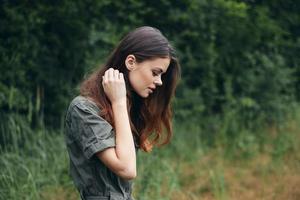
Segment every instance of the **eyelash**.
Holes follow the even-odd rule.
[[[160,74],[158,72],[154,71],[152,71],[152,75],[154,76],[158,76]]]

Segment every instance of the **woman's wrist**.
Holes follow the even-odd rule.
[[[112,102],[112,108],[127,108],[127,104],[126,99],[124,100],[119,100]]]

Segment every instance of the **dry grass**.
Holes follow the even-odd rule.
[[[295,160],[295,157],[287,156],[280,164],[276,163],[272,160],[271,156],[266,154],[260,155],[250,161],[226,161],[220,157],[216,158],[216,154],[210,154],[204,158],[194,162],[184,163],[180,166],[178,177],[180,184],[179,190],[172,191],[171,200],[218,200],[222,199],[231,200],[300,200],[300,164],[299,160]],[[42,193],[43,200],[73,200],[78,199],[78,192],[73,188],[50,187],[44,189]],[[211,174],[212,172],[218,176],[221,174],[224,178],[225,187],[224,189],[225,193],[220,196],[217,195],[213,186]],[[162,195],[163,197],[169,187],[163,184]]]
[[[299,122],[292,120],[285,129],[280,131],[273,129],[270,130],[270,138],[275,139],[280,134],[293,134],[287,136],[292,136],[293,149],[286,152],[280,156],[272,154],[272,149],[276,147],[271,143],[266,147],[266,151],[257,155],[252,158],[235,160],[224,158],[224,154],[220,150],[213,150],[204,157],[197,161],[183,164],[180,170],[180,191],[173,192],[172,200],[235,200],[300,200],[300,156],[299,152],[300,142],[300,131]]]
[[[236,200],[272,200],[300,200],[300,164],[298,159],[298,166],[295,165],[295,160],[283,161],[282,165],[275,164],[269,155],[261,155],[252,160],[244,162],[240,161],[224,162],[217,159],[220,162],[213,165],[216,159],[214,156],[209,156],[196,163],[186,163],[181,170],[181,190],[173,193],[172,200],[196,200],[200,199],[207,200],[225,199]],[[223,171],[225,186],[225,194],[222,196],[216,196],[210,176],[210,171],[216,171],[221,169],[221,175]]]

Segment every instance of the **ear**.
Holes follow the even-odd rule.
[[[126,68],[130,71],[134,70],[136,67],[136,59],[134,55],[132,54],[130,54],[126,57],[125,62]]]

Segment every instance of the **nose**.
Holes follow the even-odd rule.
[[[161,86],[163,84],[161,78],[161,76],[160,76],[154,80],[154,84],[157,86]]]

